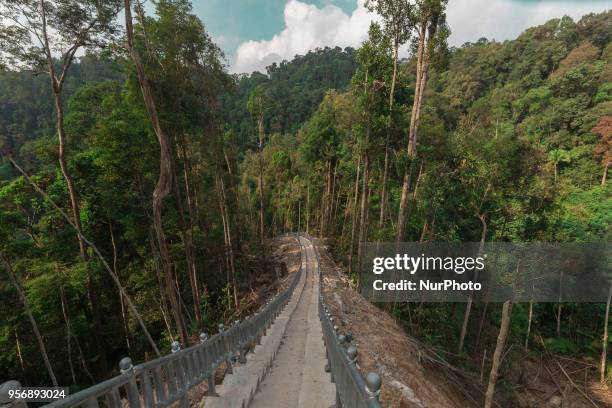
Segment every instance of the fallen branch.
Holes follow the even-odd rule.
[[[581,395],[585,397],[595,408],[599,408],[599,406],[581,389],[571,378],[562,366],[556,359],[555,361],[556,363],[567,379],[572,385],[575,388],[581,393]]]

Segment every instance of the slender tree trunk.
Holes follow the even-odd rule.
[[[602,350],[600,368],[600,380],[602,384],[605,382],[605,378],[607,361],[607,342],[608,344],[610,308],[612,297],[612,283],[611,281],[606,306],[604,326],[604,332],[602,342]]]
[[[525,348],[527,351],[529,342],[531,328],[533,316],[533,311],[534,303],[532,299],[529,303],[528,322],[527,330],[525,340]]]
[[[222,175],[218,175],[219,191],[220,203],[223,216],[225,223],[225,235],[227,251],[228,251],[233,291],[234,306],[238,309],[237,284],[236,277],[235,258],[233,250],[233,246],[231,232],[231,228],[229,218],[229,213],[228,209],[224,183]]]
[[[416,151],[418,127],[418,120],[420,112],[422,97],[422,93],[426,80],[424,73],[424,58],[426,43],[426,24],[421,24],[419,31],[419,43],[417,51],[417,63],[415,93],[411,115],[407,150],[408,160],[405,170],[402,187],[402,192],[398,217],[396,241],[399,242],[404,241],[407,216],[407,212],[409,192],[414,165],[416,157]]]
[[[473,295],[474,294],[470,293],[467,303],[461,330],[458,348],[459,353],[463,348],[464,344],[472,306],[473,302]],[[481,237],[479,246],[478,257],[483,252],[484,246],[486,238],[487,230],[487,223],[484,215],[478,214],[480,220],[482,225],[481,233]],[[475,280],[479,276],[475,273]]]
[[[310,217],[310,183],[308,183],[307,188],[307,193],[306,212],[306,234],[309,235]]]
[[[17,330],[15,330],[16,351],[20,364],[22,376],[21,378],[25,379],[25,367],[23,357],[21,350],[21,346]],[[24,384],[21,385],[26,385],[27,381],[24,381]]]
[[[355,186],[353,203],[352,207],[353,207],[351,223],[351,230],[349,252],[348,260],[349,272],[349,276],[351,275],[353,266],[354,243],[355,239],[356,223],[358,212],[359,181],[360,177],[361,155],[359,155],[358,158],[356,179],[355,182]]]
[[[65,296],[64,291],[63,284],[60,288],[60,295],[62,311],[66,327],[66,350],[70,372],[73,384],[77,384],[75,372],[72,359],[72,344],[70,323],[67,316]]]
[[[203,325],[200,307],[200,299],[197,278],[197,269],[194,252],[195,252],[191,232],[187,230],[187,225],[184,214],[185,212],[176,169],[176,164],[173,154],[172,158],[173,188],[176,199],[176,205],[179,218],[179,224],[181,232],[181,237],[184,244],[185,258],[187,270],[187,274],[189,279],[192,297],[194,313],[196,324],[199,330],[203,329]]]
[[[487,300],[484,305],[483,311],[481,316],[479,324],[476,338],[475,345],[477,348],[480,344],[481,338],[488,309],[489,302]]]
[[[334,237],[336,228],[335,229],[336,224],[335,215],[335,207],[337,191],[336,187],[337,169],[337,165],[334,160],[334,167],[332,183],[331,190],[331,196],[329,213],[328,228],[328,234]]]
[[[421,95],[421,91],[424,87],[422,86],[424,65],[424,57],[426,45],[426,25],[422,23],[419,29],[419,41],[417,51],[417,62],[415,92],[411,115],[411,118],[409,130],[409,138],[407,150],[409,156],[414,156],[416,151],[417,135],[417,118],[420,107]]]
[[[319,229],[320,233],[320,236],[325,236],[326,234],[327,213],[329,198],[331,187],[331,161],[328,159],[326,169],[326,177],[325,185],[321,202],[321,213]]]
[[[263,154],[264,132],[263,116],[261,116],[258,121],[259,144],[258,145],[259,173],[259,198],[260,204],[259,213],[260,235],[260,243],[262,247],[262,255],[264,250],[264,241],[265,237],[264,226],[264,195],[263,193],[264,189],[263,172],[264,168],[263,161]]]
[[[367,239],[368,214],[369,206],[369,159],[367,149],[364,155],[364,170],[362,182],[362,193],[360,215],[357,255],[357,272],[359,276],[358,283],[358,287],[361,288],[361,283],[362,259],[363,255],[362,250],[362,245]]]
[[[189,158],[186,147],[187,141],[183,134],[180,145],[176,146],[181,148],[183,163],[183,168],[185,191],[187,202],[187,207],[189,218],[189,226],[185,220],[181,192],[179,186],[177,174],[175,172],[175,189],[177,192],[177,204],[179,208],[181,227],[185,244],[186,256],[194,306],[196,321],[200,330],[203,328],[203,321],[200,306],[200,294],[198,280],[198,270],[196,260],[196,251],[193,238],[193,231],[194,227],[193,222],[194,216],[194,212],[192,208],[191,195],[189,185]]]
[[[38,343],[39,349],[43,358],[44,363],[53,386],[58,387],[58,383],[49,359],[44,342],[35,319],[30,308],[30,307],[13,271],[12,267],[8,259],[3,253],[0,253],[0,259],[4,265],[6,271],[12,284],[17,292],[19,299],[25,310],[33,330]]]
[[[153,195],[153,218],[161,261],[165,276],[166,293],[170,302],[173,315],[179,336],[183,345],[188,346],[188,337],[175,287],[173,270],[171,266],[168,248],[162,222],[162,206],[165,199],[172,190],[172,154],[169,139],[162,129],[158,116],[157,109],[139,54],[134,44],[131,8],[131,0],[124,0],[127,41],[127,49],[136,68],[139,83],[147,111],[157,137],[160,148],[160,168],[159,177]]]
[[[241,214],[241,208],[239,195],[234,182],[234,176],[232,167],[229,158],[225,149],[223,149],[223,153],[225,162],[230,179],[230,183],[229,188],[233,192],[235,201],[234,223],[236,227],[237,234],[236,235],[236,246],[239,251],[241,249],[242,235],[242,225],[240,216]]]
[[[385,142],[385,150],[382,185],[379,219],[379,229],[383,227],[385,216],[385,212],[387,197],[387,186],[389,162],[389,150],[390,136],[393,126],[393,118],[394,96],[397,77],[398,57],[399,40],[395,37],[393,51],[393,71],[390,90],[389,101],[389,120],[386,133]]]
[[[413,196],[412,197],[413,201],[415,201],[417,197],[418,189],[422,176],[423,164],[423,160],[421,160],[418,173],[413,192]]]
[[[503,303],[501,323],[495,350],[494,352],[487,390],[485,396],[484,408],[491,408],[494,400],[494,395],[496,383],[498,378],[502,355],[504,350],[509,331],[510,321],[512,309],[512,304],[509,300]]]
[[[130,335],[125,308],[124,300],[123,296],[119,290],[119,296],[121,309],[122,319],[123,326],[127,349],[131,351],[130,339]],[[112,226],[110,222],[108,223],[111,240],[111,244],[113,252],[113,270],[115,275],[119,276],[118,272],[117,263],[117,248]]]
[[[563,270],[560,271],[559,290],[559,295],[557,308],[556,321],[556,337],[560,337],[561,326],[562,308],[562,297],[563,275]]]
[[[601,186],[605,186],[607,178],[610,163],[608,160],[604,166],[604,169],[602,178],[601,182]]]
[[[428,221],[427,216],[424,218],[423,225],[419,240],[420,243],[424,242],[426,234],[427,234],[428,226]]]
[[[414,165],[414,158],[409,156],[408,163],[405,169],[402,186],[402,192],[400,200],[400,204],[398,214],[396,241],[397,243],[404,241],[405,237],[405,233],[407,214],[407,210],[409,198],[409,188],[411,183],[412,173]]]

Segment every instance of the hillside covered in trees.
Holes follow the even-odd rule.
[[[269,266],[265,240],[287,231],[304,231],[327,238],[355,285],[359,286],[360,243],[370,241],[414,241],[607,242],[611,239],[612,195],[607,178],[612,146],[612,12],[588,15],[577,21],[561,16],[503,43],[481,39],[454,49],[446,45],[445,1],[406,2],[409,13],[383,7],[386,1],[368,1],[369,6],[383,16],[383,23],[371,25],[368,38],[359,49],[324,48],[269,67],[266,72],[229,76],[225,59],[186,0],[157,1],[155,15],[148,16],[139,8],[119,14],[124,4],[112,1],[95,11],[99,18],[90,25],[91,14],[73,14],[73,21],[49,33],[50,40],[76,45],[55,58],[31,37],[0,21],[0,344],[0,375],[31,385],[49,384],[52,378],[78,389],[111,376],[119,358],[150,359],[176,338],[188,345],[191,337],[246,312],[261,271]],[[516,361],[554,353],[592,365],[591,381],[609,382],[607,323],[609,304],[505,304],[411,304],[379,305],[399,320],[407,332],[432,347],[461,370],[490,378],[483,386],[490,407],[498,375],[507,386],[497,393],[511,395]],[[8,22],[20,9],[8,1],[0,15]],[[56,24],[65,1],[48,10],[50,24]],[[400,61],[396,49],[409,43],[411,56]],[[34,16],[41,14],[38,2],[24,2]],[[500,343],[507,357],[492,352]],[[34,24],[31,32],[42,32],[43,26]],[[126,13],[127,25],[115,20]]]

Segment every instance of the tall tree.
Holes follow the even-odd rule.
[[[212,139],[213,133],[218,133],[215,125],[219,120],[216,107],[220,92],[225,89],[228,79],[222,64],[223,53],[213,41],[200,20],[193,13],[191,4],[188,0],[162,1],[156,3],[156,18],[146,18],[141,7],[137,8],[142,29],[142,39],[144,43],[143,60],[147,73],[152,79],[156,103],[159,109],[161,126],[173,141],[173,190],[184,247],[186,272],[189,278],[194,314],[198,327],[202,328],[202,319],[198,273],[197,252],[194,243],[195,215],[204,215],[200,208],[196,208],[190,191],[195,190],[192,161],[194,160],[191,147],[205,138]]]
[[[413,26],[413,6],[409,0],[367,0],[365,4],[370,11],[374,11],[383,18],[384,29],[388,37],[391,39],[393,51],[393,70],[389,93],[389,114],[385,139],[385,145],[383,174],[381,190],[379,221],[379,228],[383,227],[387,198],[387,184],[389,165],[389,146],[390,138],[393,127],[393,117],[398,67],[398,55],[399,47],[406,43],[409,39]]]
[[[253,122],[257,123],[258,141],[258,153],[259,175],[258,179],[259,201],[259,230],[260,242],[263,252],[264,238],[265,240],[264,219],[265,212],[264,201],[264,165],[263,152],[265,136],[265,114],[269,111],[271,104],[271,100],[267,92],[263,86],[259,85],[253,89],[249,96],[247,107],[251,115]]]
[[[126,46],[130,56],[136,68],[139,84],[147,112],[157,138],[160,149],[160,163],[158,179],[153,194],[153,220],[164,274],[166,295],[170,301],[172,312],[180,339],[184,346],[188,345],[188,335],[182,315],[173,271],[170,259],[166,238],[162,221],[162,206],[165,199],[172,191],[174,179],[172,150],[170,140],[162,128],[159,118],[156,105],[149,82],[146,76],[143,64],[138,50],[135,45],[131,5],[131,0],[124,0],[125,23],[127,38]]]
[[[418,0],[415,12],[415,25],[417,30],[416,45],[416,83],[409,129],[407,149],[408,160],[405,167],[402,188],[402,192],[398,216],[396,241],[404,241],[407,213],[407,209],[412,175],[416,162],[417,143],[420,117],[424,93],[428,78],[428,74],[433,55],[436,51],[445,46],[449,32],[446,22],[445,11],[447,0]]]

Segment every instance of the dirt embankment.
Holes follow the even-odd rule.
[[[352,286],[346,275],[335,263],[321,240],[314,239],[320,254],[323,294],[330,313],[335,317],[341,333],[351,333],[359,350],[358,361],[361,371],[365,373],[372,371],[378,372],[382,377],[381,402],[384,407],[413,408],[462,408],[478,406],[474,396],[475,390],[470,390],[465,384],[472,381],[460,377],[460,373],[429,353],[423,345],[405,335],[403,330],[392,317],[363,298]]]

